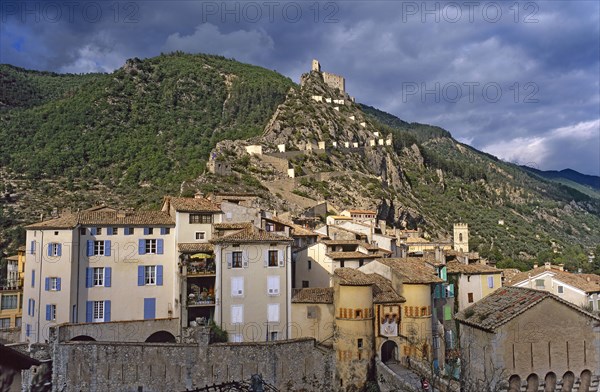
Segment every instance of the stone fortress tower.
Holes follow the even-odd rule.
[[[334,74],[326,72],[321,72],[321,67],[319,61],[313,58],[311,71],[322,73],[323,79],[326,84],[330,87],[335,89],[336,88],[340,90],[340,92],[345,93],[345,78],[339,75]]]
[[[453,229],[453,249],[457,251],[464,252],[469,252],[469,239],[468,224],[464,223],[455,223]]]

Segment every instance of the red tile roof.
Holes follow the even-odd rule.
[[[222,237],[212,240],[213,243],[241,243],[264,242],[293,242],[292,238],[271,233],[253,226],[249,226],[244,229]]]
[[[404,284],[421,284],[442,283],[444,281],[436,275],[435,269],[429,264],[420,258],[383,258],[376,261],[388,266],[400,275]]]
[[[167,196],[165,198],[165,202],[170,203],[176,211],[181,212],[222,212],[219,206],[207,199],[203,198],[193,198],[173,197]]]
[[[318,303],[333,304],[333,295],[334,291],[333,287],[328,287],[326,288],[305,288],[301,289],[294,293],[292,297],[292,303]]]

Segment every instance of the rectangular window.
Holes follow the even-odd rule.
[[[104,281],[105,269],[102,267],[96,267],[94,268],[93,269],[93,286],[104,286]]]
[[[280,277],[278,276],[268,276],[267,283],[268,289],[267,291],[269,296],[276,296],[280,294]]]
[[[443,308],[444,316],[444,320],[447,321],[451,320],[452,318],[452,307],[449,305],[445,305]]]
[[[231,293],[232,297],[240,297],[244,295],[244,278],[242,277],[232,277],[231,280]]]
[[[192,224],[209,224],[213,223],[213,218],[212,214],[190,214],[189,217],[189,223]]]
[[[84,228],[80,228],[80,233],[81,235],[85,235],[87,234],[86,230],[88,229]]]
[[[242,268],[243,266],[243,261],[242,252],[238,251],[234,252],[232,252],[232,268]]]
[[[270,222],[267,222],[265,226],[265,230],[268,232],[272,232],[275,231],[275,224]]]
[[[110,228],[110,227],[106,230],[108,230],[108,235],[118,235],[118,229],[119,228],[115,227]]]
[[[134,233],[134,228],[132,227],[125,227],[124,230],[124,234],[127,235],[133,235]]]
[[[60,244],[56,243],[53,243],[49,244],[49,251],[48,249],[49,256],[56,257],[56,256],[60,256]]]
[[[312,260],[308,260],[308,270],[311,270],[312,268]]]
[[[59,284],[59,278],[55,277],[50,277],[49,280],[49,290],[56,291],[57,291],[60,289]]]
[[[31,272],[31,286],[32,288],[35,287],[35,270],[34,268]]]
[[[156,266],[144,266],[144,279],[145,285],[156,285]]]
[[[147,227],[149,228],[144,228],[144,234],[147,235],[152,235],[153,233],[153,228],[151,227]]]
[[[99,227],[98,228],[97,227],[94,235],[101,235],[102,233],[102,229],[103,228]]]
[[[362,349],[363,347],[363,340],[364,339],[361,338],[357,339],[357,347],[358,349]]]
[[[170,228],[166,227],[166,228],[164,227],[160,229],[160,234],[163,235],[169,235],[170,233]]]
[[[239,324],[243,323],[243,305],[232,305],[231,308],[231,323],[234,324]]]
[[[557,289],[558,293],[562,294],[564,291],[564,287],[562,286],[558,286]]]
[[[278,331],[271,331],[270,334],[270,340],[273,341],[277,341],[278,339]]]
[[[536,278],[535,283],[536,288],[544,288],[545,286],[545,284],[544,279],[537,279]]]
[[[303,280],[302,283],[302,288],[309,288],[309,281]]]
[[[206,233],[204,232],[195,232],[195,239],[198,240],[204,240],[206,236]]]
[[[104,301],[93,301],[93,313],[92,322],[103,322],[104,320]]]
[[[0,329],[6,329],[10,328],[10,318],[0,318]]]
[[[278,265],[278,253],[280,253],[276,250],[269,250],[268,253],[268,266],[271,267],[277,267]]]
[[[1,296],[0,306],[0,310],[11,309],[17,309],[18,301],[17,295],[16,294],[12,295],[9,295],[5,294]]]
[[[494,286],[494,280],[493,276],[488,276],[490,277],[487,277],[488,288],[493,288]]]
[[[157,240],[155,239],[148,239],[150,240],[145,240],[145,253],[148,254],[155,254],[157,251]]]
[[[103,241],[94,241],[94,245],[93,254],[95,256],[103,256],[105,253],[105,242]]]
[[[49,304],[47,305],[46,306],[46,321],[55,321],[56,319],[56,305],[54,304]]]
[[[473,293],[468,293],[468,303],[473,303],[474,301],[473,297]]]
[[[267,321],[270,322],[279,322],[279,312],[280,306],[277,302],[277,304],[268,304],[268,307],[267,312],[268,310]]]

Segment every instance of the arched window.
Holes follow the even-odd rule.
[[[563,376],[563,383],[562,392],[572,392],[574,384],[575,378],[574,373],[570,371],[567,371]]]
[[[551,372],[545,376],[545,381],[544,379],[545,385],[544,392],[555,392],[556,388],[556,377],[555,373]]]
[[[519,376],[517,375],[512,375],[509,379],[509,385],[508,392],[520,392],[521,390],[521,380]]]
[[[526,392],[538,392],[539,384],[539,379],[537,375],[536,374],[532,374],[528,376],[527,381],[527,387]]]

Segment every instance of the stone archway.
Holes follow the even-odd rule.
[[[517,375],[512,375],[509,379],[509,385],[508,392],[520,392],[521,390],[521,378]]]
[[[586,369],[581,374],[580,379],[580,383],[579,392],[589,392],[590,390],[592,374],[591,371]]]
[[[555,392],[556,388],[556,382],[557,378],[555,374],[556,373],[550,372],[545,377],[545,381],[544,379],[545,385],[544,392]]]
[[[391,340],[387,340],[382,344],[381,349],[381,360],[385,363],[391,361],[398,361],[397,352],[398,352],[398,348],[397,343]]]
[[[89,336],[85,335],[79,335],[71,339],[69,340],[71,341],[95,341],[97,340]]]
[[[562,392],[572,392],[575,381],[575,377],[573,372],[569,371],[563,375],[562,382]]]
[[[176,343],[176,339],[174,335],[169,332],[165,331],[157,331],[149,336],[145,341],[145,342],[150,343]]]
[[[538,392],[539,384],[539,379],[537,375],[538,374],[532,374],[528,376],[527,381],[527,387],[526,392]]]

